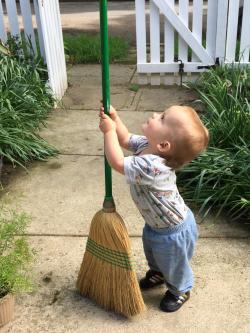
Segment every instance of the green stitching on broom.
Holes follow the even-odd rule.
[[[130,258],[130,257],[131,256],[126,253],[108,249],[100,245],[94,241],[92,239],[88,238],[86,249],[88,251],[97,257],[109,263],[119,267],[124,268],[128,270],[133,270],[133,264]]]

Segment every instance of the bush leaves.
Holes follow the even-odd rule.
[[[195,204],[200,207],[200,212],[205,216],[212,208],[217,210],[217,216],[223,211],[229,213],[231,218],[238,219],[241,217],[249,217],[250,209],[250,107],[249,103],[250,95],[250,69],[242,67],[239,64],[212,69],[202,74],[200,78],[196,84],[190,84],[189,87],[195,89],[199,96],[197,103],[202,103],[204,113],[202,117],[204,122],[208,128],[210,133],[210,144],[207,150],[201,155],[179,172],[179,184],[183,191],[183,195],[187,202]]]

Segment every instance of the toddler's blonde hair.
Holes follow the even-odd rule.
[[[178,169],[194,159],[196,157],[207,147],[209,140],[209,134],[208,130],[202,122],[195,110],[191,107],[187,106],[173,106],[167,110],[174,115],[170,119],[168,124],[171,129],[171,133],[172,133],[170,141],[171,143],[171,148],[169,152],[166,157],[166,164],[174,169]]]

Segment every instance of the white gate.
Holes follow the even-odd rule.
[[[11,35],[21,37],[21,30],[23,29],[25,37],[32,45],[32,49],[36,55],[38,51],[37,50],[36,35],[34,29],[37,28],[37,35],[40,53],[47,65],[49,80],[49,84],[56,98],[60,100],[64,94],[67,87],[67,77],[62,32],[60,16],[59,4],[58,0],[19,0],[20,6],[20,13],[15,0],[0,0],[0,39],[4,42],[6,42],[8,33],[11,33]]]
[[[145,6],[145,0],[135,0],[136,10],[137,57],[137,70],[139,74],[139,83],[158,85],[162,83],[167,84],[180,83],[179,74],[185,79],[191,80],[191,73],[201,72],[214,65],[219,62],[226,63],[239,62],[243,64],[249,65],[250,29],[250,0],[210,0],[206,1],[200,0],[179,0],[178,2],[174,0],[150,0],[149,8]],[[243,6],[242,25],[238,22],[239,6]],[[236,57],[236,47],[240,56]],[[148,37],[146,33],[148,27],[149,33]],[[241,28],[241,33],[239,37],[239,28]],[[206,17],[206,26],[203,24]]]

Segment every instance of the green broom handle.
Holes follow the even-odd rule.
[[[102,92],[103,100],[104,112],[109,115],[110,103],[110,91],[109,68],[109,52],[108,33],[108,29],[107,6],[107,0],[99,0],[100,21],[101,43],[101,52],[102,74]],[[112,188],[112,178],[111,169],[105,155],[105,193],[104,204],[109,204],[113,203]]]

